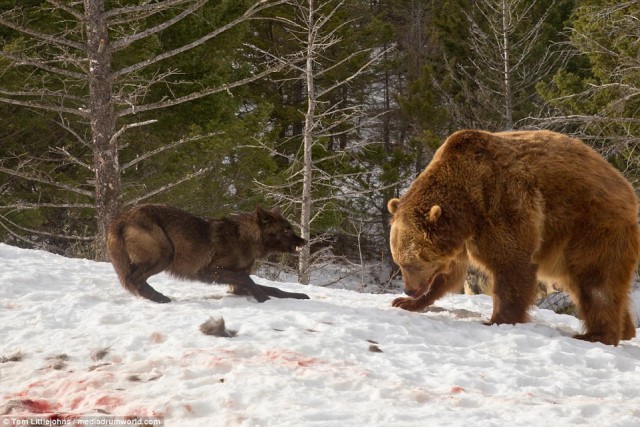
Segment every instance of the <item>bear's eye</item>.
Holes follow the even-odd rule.
[[[413,266],[410,265],[408,266],[403,267],[404,270],[409,273],[413,273],[417,271],[417,269]]]

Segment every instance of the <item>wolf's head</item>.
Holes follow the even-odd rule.
[[[262,243],[267,252],[291,253],[300,252],[307,241],[296,234],[290,222],[282,216],[278,208],[275,208],[269,211],[258,207],[256,211],[257,224],[260,229]]]

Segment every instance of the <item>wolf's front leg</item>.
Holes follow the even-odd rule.
[[[256,286],[260,288],[266,294],[278,298],[282,298],[305,299],[311,299],[308,295],[301,293],[296,293],[284,291],[278,288],[272,287],[256,284]]]
[[[231,284],[235,287],[239,287],[244,289],[250,293],[257,301],[261,303],[271,298],[255,283],[245,271],[238,271],[215,267],[211,267],[203,269],[199,273],[200,280],[208,283]]]

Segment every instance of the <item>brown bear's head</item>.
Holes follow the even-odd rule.
[[[438,205],[433,205],[423,211],[402,207],[399,199],[391,199],[388,204],[388,210],[393,216],[391,221],[390,244],[393,259],[400,268],[402,273],[404,284],[404,291],[409,297],[418,298],[427,293],[430,287],[439,275],[449,273],[452,263],[459,254],[462,246],[462,240],[452,239],[452,234],[443,220],[443,209]]]

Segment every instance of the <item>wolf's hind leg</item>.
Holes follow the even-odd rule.
[[[172,302],[170,298],[157,291],[147,283],[145,282],[139,286],[138,291],[138,295],[142,297],[150,300],[157,303],[167,303]]]
[[[156,290],[147,283],[148,278],[164,270],[161,266],[150,266],[138,265],[132,267],[132,271],[126,279],[128,289],[132,290],[133,293],[157,303],[168,303],[172,300]]]

